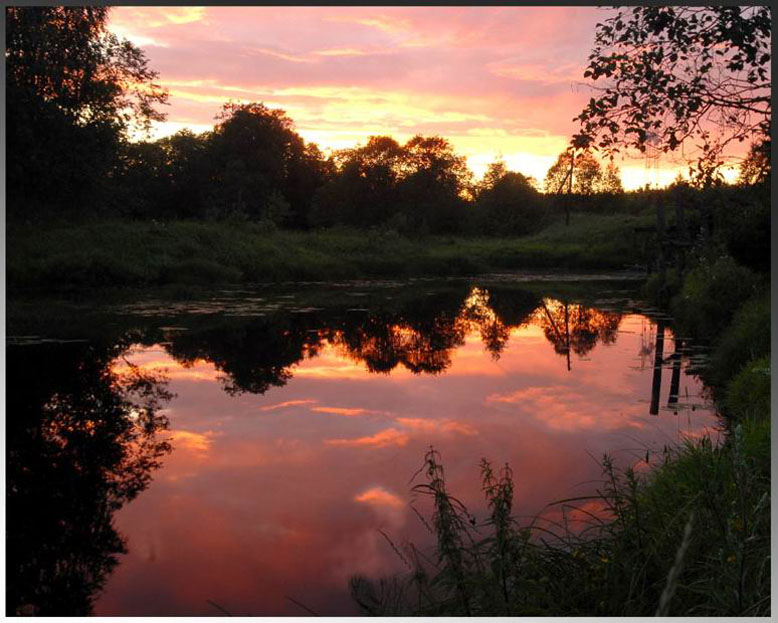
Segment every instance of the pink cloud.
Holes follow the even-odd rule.
[[[537,175],[565,144],[573,128],[570,120],[586,100],[580,93],[571,98],[567,79],[585,58],[598,12],[590,8],[459,7],[287,7],[208,7],[204,9],[116,7],[111,14],[111,26],[144,47],[163,84],[171,88],[168,125],[158,126],[157,133],[177,131],[184,124],[199,130],[211,124],[222,103],[231,97],[261,101],[287,109],[302,135],[327,147],[339,148],[367,138],[371,134],[389,134],[405,139],[416,133],[435,133],[447,136],[478,170],[498,152],[509,158],[513,153],[538,154],[543,160],[527,173]],[[561,58],[572,72],[552,73],[546,60]],[[469,133],[483,127],[504,129],[499,139]],[[553,140],[534,140],[544,133]]]
[[[111,28],[144,48],[163,85],[172,88],[167,123],[155,126],[157,137],[189,127],[198,132],[213,125],[215,114],[229,97],[281,107],[289,113],[303,137],[331,150],[350,146],[375,134],[391,134],[402,141],[417,133],[447,136],[478,176],[499,153],[512,167],[540,179],[578,128],[573,119],[592,95],[581,83],[593,41],[595,24],[605,19],[611,9],[579,7],[114,7],[110,19]],[[647,182],[640,162],[626,160],[620,164],[631,168],[623,183],[630,189]],[[686,166],[668,161],[663,165],[662,183],[670,180]]]

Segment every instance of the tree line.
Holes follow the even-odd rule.
[[[371,136],[366,143],[325,155],[316,144],[304,141],[285,112],[259,103],[225,103],[212,131],[198,134],[185,130],[159,140],[134,141],[130,138],[166,117],[158,109],[167,103],[167,92],[156,83],[157,77],[141,49],[107,31],[107,7],[7,7],[6,16],[8,214],[11,219],[42,220],[56,215],[113,216],[142,219],[248,219],[274,227],[305,229],[337,226],[392,229],[401,233],[467,233],[493,235],[520,235],[534,231],[562,207],[623,211],[649,202],[625,197],[618,169],[612,161],[604,168],[589,150],[565,150],[541,182],[509,169],[501,159],[491,164],[482,179],[476,181],[465,160],[444,137],[416,135],[403,144],[388,136]],[[766,157],[760,146],[753,147],[744,175],[761,181]]]
[[[389,136],[372,136],[363,144],[324,155],[316,144],[303,141],[286,112],[257,103],[226,103],[217,117],[219,121],[212,131],[196,135],[186,130],[153,142],[128,143],[124,145],[113,177],[127,215],[142,218],[247,218],[274,226],[301,229],[338,226],[361,228],[381,226],[403,232],[514,234],[529,233],[541,223],[549,201],[542,196],[537,180],[508,169],[502,159],[492,163],[481,180],[475,180],[464,159],[444,137],[416,135],[403,144]],[[612,163],[605,169],[591,156],[579,159],[571,191],[578,195],[623,193],[618,170]],[[543,185],[547,193],[570,192],[556,183],[560,172],[566,165],[566,153],[551,168]]]

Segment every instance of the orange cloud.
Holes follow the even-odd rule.
[[[317,407],[310,409],[313,411],[346,416],[350,417],[362,415],[369,413],[371,411],[361,408],[352,408],[330,407]]]
[[[211,450],[212,439],[216,434],[211,431],[200,433],[192,431],[182,430],[170,431],[173,447],[177,450],[185,450],[190,452],[199,458],[203,458]]]
[[[405,504],[402,499],[398,496],[389,492],[381,487],[373,487],[354,497],[355,501],[372,505],[396,507],[403,507]]]
[[[635,417],[639,406],[636,402],[631,413],[627,408],[618,411],[608,408],[603,400],[604,395],[588,396],[563,385],[540,387],[536,386],[523,389],[507,394],[492,394],[487,396],[485,402],[512,405],[524,416],[543,423],[551,429],[569,432],[585,430],[614,430],[626,428],[643,428],[646,424]]]
[[[418,430],[430,431],[436,429],[436,421],[419,418],[408,418],[398,417],[395,422],[407,428]]]
[[[164,12],[165,19],[174,24],[184,24],[203,20],[206,11],[206,7],[167,7]]]
[[[377,52],[373,52],[356,48],[328,48],[330,49],[319,50],[313,53],[320,56],[346,56],[350,57],[357,56],[365,56]]]
[[[339,16],[332,16],[324,19],[327,21],[351,23],[373,28],[391,34],[395,34],[409,31],[411,24],[409,20],[401,17],[392,17],[385,15],[375,17]]]
[[[478,434],[478,431],[472,426],[466,423],[453,420],[447,420],[442,423],[442,428],[447,431],[458,432],[458,433],[470,436]]]
[[[304,405],[309,404],[313,404],[318,401],[310,399],[301,400],[292,400],[279,403],[262,407],[258,410],[263,411],[270,411],[284,408],[294,406]]]
[[[434,420],[419,418],[410,418],[398,417],[395,421],[404,427],[413,430],[429,432],[437,430],[445,432],[455,432],[466,435],[474,435],[478,433],[473,427],[465,423],[452,420]]]
[[[315,63],[318,61],[303,55],[299,55],[282,52],[268,48],[259,48],[255,47],[250,49],[249,51],[264,55],[281,59],[286,61],[298,63]]]
[[[389,134],[402,141],[417,133],[438,134],[449,139],[477,176],[481,176],[489,163],[501,155],[511,169],[541,179],[578,127],[573,120],[589,99],[589,91],[575,87],[585,70],[595,24],[603,19],[603,11],[592,7],[385,7],[211,7],[117,7],[112,11],[108,28],[146,48],[151,66],[160,72],[160,84],[172,88],[167,122],[154,124],[154,137],[173,133],[184,125],[198,131],[211,124],[224,95],[237,94],[244,101],[255,100],[286,109],[302,136],[326,149],[348,148],[372,135]],[[650,182],[640,160],[623,161],[623,184],[628,190]],[[670,182],[686,166],[669,160],[661,165],[658,184]]]
[[[348,447],[383,447],[391,445],[399,446],[403,446],[407,444],[409,440],[409,435],[405,432],[392,428],[378,432],[374,435],[359,438],[349,439],[329,439],[324,442],[330,445]]]

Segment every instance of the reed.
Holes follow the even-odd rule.
[[[352,582],[352,595],[369,615],[600,616],[650,616],[654,614],[696,616],[764,616],[770,613],[770,518],[769,443],[747,443],[748,437],[769,435],[769,428],[754,420],[740,422],[723,445],[706,438],[685,441],[679,448],[666,450],[652,471],[639,477],[631,468],[619,469],[607,455],[602,461],[603,475],[598,491],[590,497],[554,502],[586,518],[581,522],[554,521],[538,516],[524,526],[512,514],[514,476],[507,465],[496,476],[488,460],[481,461],[481,479],[488,513],[479,520],[447,489],[440,454],[432,448],[425,455],[425,481],[413,489],[433,500],[429,525],[435,536],[434,550],[423,556],[414,544],[393,545],[396,551],[415,552],[405,558],[409,573],[375,582],[362,577]],[[597,514],[586,511],[580,503],[597,499],[603,510]]]

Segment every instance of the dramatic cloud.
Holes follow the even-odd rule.
[[[450,140],[478,176],[494,158],[502,156],[510,168],[541,179],[577,128],[573,120],[591,95],[582,78],[597,22],[605,18],[610,10],[588,7],[119,7],[111,11],[111,29],[142,47],[170,93],[167,121],[154,127],[157,137],[188,127],[197,132],[210,129],[221,106],[230,99],[242,102],[257,101],[286,110],[304,138],[328,149],[350,147],[376,134],[390,134],[402,142],[417,133],[442,135]],[[648,182],[643,161],[622,161],[625,186],[634,187]],[[675,162],[660,174],[660,182],[672,180],[679,165]]]

